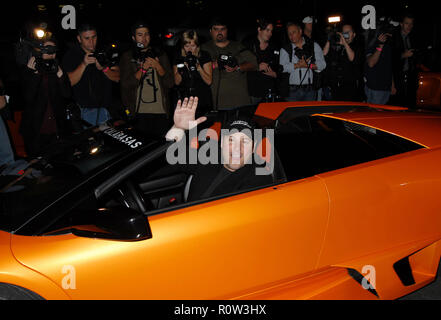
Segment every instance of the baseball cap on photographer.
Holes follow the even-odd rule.
[[[150,30],[150,28],[148,24],[144,21],[142,20],[138,20],[132,25],[131,30],[132,35],[134,35],[137,29],[142,28],[148,28],[146,29]]]
[[[310,16],[308,16],[304,18],[302,22],[304,24],[313,23],[313,18]]]

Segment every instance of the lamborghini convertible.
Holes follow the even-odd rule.
[[[137,134],[129,125],[96,127],[63,142],[18,170],[2,177],[0,196],[0,299],[204,299],[286,300],[297,299],[396,299],[425,286],[436,279],[441,252],[441,114],[433,112],[412,112],[404,108],[356,103],[325,102],[261,104],[217,114],[204,124],[216,131],[225,119],[243,114],[251,114],[260,128],[274,130],[274,140],[264,138],[256,149],[267,163],[273,163],[272,183],[256,188],[191,202],[187,198],[192,176],[182,173],[161,176],[153,175],[167,165],[166,154],[171,144],[163,139],[147,139]]]

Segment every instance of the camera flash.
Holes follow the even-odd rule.
[[[36,36],[40,39],[42,39],[44,37],[45,33],[42,29],[36,29],[35,32]]]
[[[332,16],[328,18],[328,22],[331,23],[337,23],[341,21],[341,17],[339,16]]]

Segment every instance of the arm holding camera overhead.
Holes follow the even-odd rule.
[[[391,37],[391,34],[387,33],[383,34],[383,33],[379,35],[378,40],[379,43],[377,47],[375,52],[367,57],[367,63],[370,68],[372,68],[377,64],[379,60],[384,46],[389,37]]]
[[[343,34],[343,33],[338,32],[337,34],[340,36],[340,40],[339,44],[343,46],[345,49],[345,51],[350,62],[353,62],[355,58],[355,53],[352,49],[349,44],[346,40]]]

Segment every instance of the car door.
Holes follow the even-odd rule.
[[[283,284],[315,269],[322,246],[328,218],[329,204],[327,191],[321,179],[313,177],[306,179],[213,201],[203,203],[147,217],[153,235],[150,239],[139,241],[116,241],[78,237],[72,234],[33,237],[14,235],[12,239],[12,250],[15,256],[22,264],[43,274],[64,289],[71,298],[78,299],[211,299],[238,298],[276,285]]]
[[[321,175],[328,188],[331,201],[329,226],[322,256],[319,264],[323,266],[352,260],[352,259],[413,242],[441,236],[441,217],[439,213],[441,205],[439,194],[441,186],[441,171],[439,165],[441,150],[431,151],[423,149],[346,169]]]

